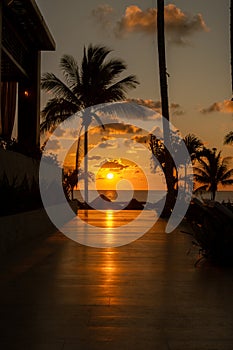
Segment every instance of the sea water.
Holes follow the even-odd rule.
[[[148,198],[148,192],[143,190],[138,190],[131,192],[132,191],[122,190],[117,191],[113,190],[101,190],[98,192],[90,190],[88,193],[89,201],[90,202],[95,199],[98,195],[103,194],[112,201],[116,201],[117,203],[119,197],[123,202],[129,202],[133,197],[140,202],[146,202],[147,200],[152,203],[156,203],[166,195],[166,191],[162,190],[155,190],[151,191]],[[216,201],[223,202],[223,201],[228,202],[233,202],[233,191],[218,191],[216,194]],[[74,190],[74,198],[75,198],[82,202],[84,201],[83,196],[79,190]],[[210,193],[203,193],[196,196],[197,198],[210,199],[211,196]]]

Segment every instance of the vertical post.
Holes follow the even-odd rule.
[[[40,52],[35,51],[31,55],[31,59],[32,65],[28,71],[29,75],[29,79],[24,79],[19,82],[18,107],[18,137],[19,143],[23,150],[34,155],[38,150],[40,143],[40,76],[41,56]]]

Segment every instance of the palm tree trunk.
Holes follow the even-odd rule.
[[[160,85],[161,101],[162,107],[163,125],[164,141],[165,145],[169,145],[171,143],[170,134],[170,129],[169,125],[165,120],[169,121],[169,114],[168,91],[167,81],[166,58],[165,42],[164,9],[164,0],[157,0],[157,33],[158,49],[159,67]],[[164,170],[167,186],[167,195],[165,204],[164,209],[161,215],[163,217],[169,217],[174,206],[176,198],[176,194],[174,172],[175,168],[173,159],[166,147],[165,149],[166,165]]]
[[[233,0],[231,0],[230,3],[230,41],[231,57],[231,79],[232,95],[232,99],[233,97]]]
[[[85,203],[89,204],[88,203],[88,127],[87,123],[85,123],[84,132],[84,197]]]
[[[157,32],[158,48],[159,64],[160,86],[161,95],[162,111],[163,117],[165,117],[168,121],[169,119],[169,109],[168,98],[167,79],[166,58],[165,43],[164,22],[164,0],[157,0]]]

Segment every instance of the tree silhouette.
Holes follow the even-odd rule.
[[[90,44],[87,49],[84,47],[83,57],[80,67],[72,56],[66,55],[62,56],[60,65],[64,78],[64,82],[57,77],[52,73],[45,73],[42,77],[41,86],[43,90],[52,93],[53,97],[48,102],[42,112],[42,116],[41,131],[52,131],[59,124],[75,113],[97,104],[122,100],[126,99],[126,92],[130,89],[134,88],[139,84],[135,75],[129,75],[124,78],[119,80],[119,76],[126,70],[127,66],[121,59],[108,59],[107,57],[112,51],[106,47],[98,45],[94,46]],[[93,118],[94,118],[101,124],[99,117],[95,114],[85,113],[85,117],[82,122],[82,126],[84,129],[84,157],[88,152],[88,128]],[[85,200],[88,201],[88,175],[87,160],[84,163],[86,177],[85,184]],[[78,160],[75,164],[78,165]]]
[[[194,177],[196,184],[201,184],[195,188],[195,192],[206,191],[211,193],[211,200],[215,200],[217,190],[219,185],[225,186],[233,184],[233,168],[229,168],[229,157],[225,158],[221,158],[221,151],[217,152],[215,148],[212,150],[205,148],[200,155],[198,159],[199,166],[194,166]]]
[[[158,50],[159,66],[160,88],[162,109],[163,121],[163,127],[164,141],[167,146],[172,144],[171,140],[171,136],[169,124],[169,107],[168,98],[167,75],[166,60],[165,39],[164,16],[164,0],[157,0],[157,34]],[[163,211],[161,215],[163,217],[169,217],[174,207],[177,195],[177,185],[176,187],[177,179],[177,170],[171,155],[168,150],[168,146],[164,150],[165,154],[166,164],[164,171],[167,187],[167,193],[165,205]]]
[[[233,144],[233,131],[231,131],[225,136],[224,140],[224,144],[226,145]]]

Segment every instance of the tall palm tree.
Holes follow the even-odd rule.
[[[224,144],[227,145],[232,144],[233,146],[233,131],[231,131],[225,136],[224,140]]]
[[[45,73],[42,77],[41,85],[42,89],[53,94],[53,98],[49,100],[42,112],[42,118],[41,131],[51,131],[59,124],[75,113],[97,104],[122,100],[126,99],[126,92],[130,89],[135,88],[138,83],[135,75],[129,75],[124,78],[119,80],[119,76],[126,70],[127,66],[121,59],[108,59],[107,57],[112,51],[104,46],[94,45],[90,44],[87,49],[84,47],[83,57],[80,67],[74,58],[69,55],[62,56],[60,65],[64,78],[64,82],[52,73]],[[92,115],[86,113],[82,123],[84,130],[84,155],[85,159],[84,164],[85,180],[85,201],[88,202],[88,176],[87,161],[85,156],[88,152],[88,129],[93,117],[101,124],[101,122],[96,114]]]
[[[168,97],[167,74],[166,61],[165,38],[164,13],[164,0],[157,0],[157,33],[158,51],[159,65],[160,87],[161,99],[163,122],[163,127],[164,139],[166,146],[171,142],[171,138],[169,124],[164,121],[169,121],[169,106]],[[161,216],[165,217],[169,217],[174,207],[177,195],[177,170],[175,166],[174,162],[167,148],[165,148],[165,152],[166,166],[164,169],[164,174],[166,179],[167,187],[167,194],[164,209]]]
[[[197,184],[202,184],[196,187],[195,192],[198,192],[203,190],[211,193],[211,200],[215,200],[217,190],[220,183],[222,186],[231,185],[233,184],[233,168],[229,168],[229,158],[221,158],[221,151],[217,152],[216,149],[211,150],[205,148],[202,153],[202,154],[198,159],[200,166],[194,167],[194,178]]]
[[[233,97],[233,0],[230,0],[230,42],[231,58],[231,79],[232,95],[232,99]]]

